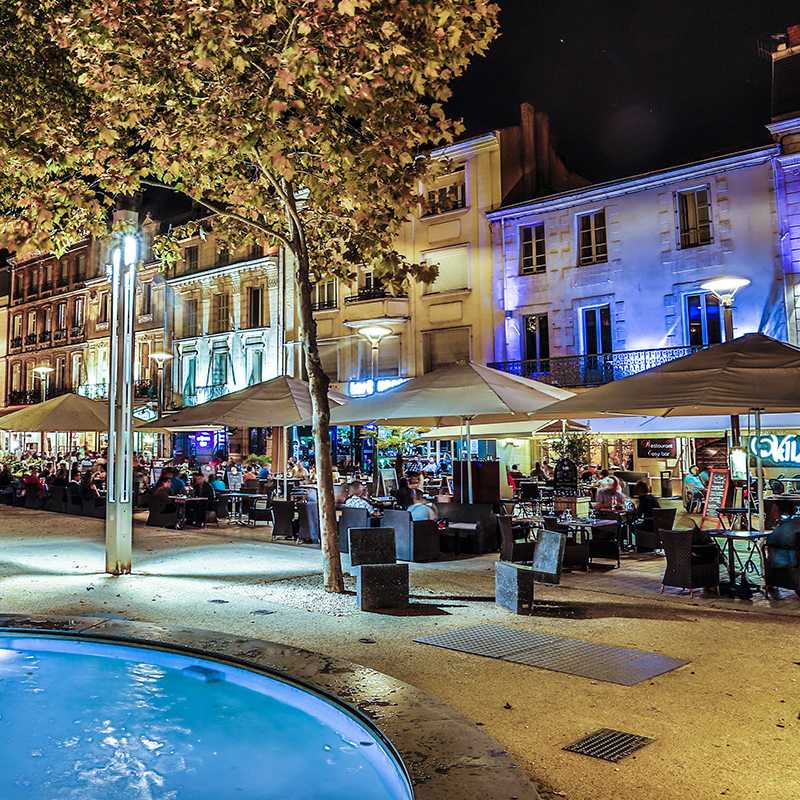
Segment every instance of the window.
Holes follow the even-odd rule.
[[[12,391],[17,392],[21,391],[22,385],[22,365],[19,361],[13,364],[11,372],[11,387]]]
[[[55,362],[54,381],[54,388],[59,389],[65,388],[66,384],[66,357],[57,357]]]
[[[37,312],[34,310],[28,312],[27,319],[27,326],[26,333],[28,336],[32,336],[36,334],[37,326]]]
[[[199,259],[199,249],[197,245],[191,245],[193,246],[186,247],[184,251],[184,257],[187,271],[192,271],[198,269]]]
[[[196,394],[196,366],[197,362],[195,354],[183,358],[182,363],[182,373],[183,385],[182,392],[184,396],[192,396]]]
[[[263,289],[260,287],[249,287],[247,292],[248,298],[248,323],[250,328],[257,328],[263,325],[262,303],[263,295]]]
[[[71,384],[72,388],[76,388],[85,383],[84,379],[83,368],[84,365],[82,353],[74,353],[72,356],[72,367]]]
[[[248,385],[253,385],[262,382],[263,364],[263,350],[259,348],[254,348],[249,351],[250,366],[248,376]]]
[[[28,274],[28,294],[34,294],[38,292],[38,271],[35,269],[31,269]]]
[[[213,386],[223,386],[227,384],[228,372],[228,353],[224,350],[215,350],[212,355],[211,382]]]
[[[59,286],[64,286],[68,284],[69,268],[69,263],[66,259],[59,260],[58,282]]]
[[[593,356],[612,353],[613,347],[610,306],[606,305],[582,309],[582,314],[584,354],[588,356]]]
[[[22,335],[22,324],[23,320],[21,314],[18,314],[13,317],[12,332],[12,339],[19,339]]]
[[[467,204],[466,197],[466,180],[465,165],[461,166],[449,173],[440,177],[427,189],[422,205],[422,216],[431,216],[445,213],[465,208]]]
[[[688,337],[688,344],[695,347],[701,347],[721,343],[723,339],[723,327],[719,300],[715,295],[696,293],[687,296],[685,302]]]
[[[98,321],[98,324],[107,324],[109,321],[109,292],[101,292],[99,296]]]
[[[199,303],[197,298],[189,298],[184,302],[183,321],[183,337],[193,337],[198,335],[198,309]]]
[[[453,328],[423,333],[423,340],[424,370],[428,372],[439,367],[470,360],[470,328]]]
[[[64,331],[66,327],[66,320],[67,304],[63,302],[56,305],[56,331]]]
[[[219,251],[218,256],[218,265],[227,265],[230,261],[230,253],[227,246]]]
[[[529,315],[524,318],[525,328],[525,356],[526,360],[533,362],[533,372],[549,372],[549,361],[550,355],[548,314],[539,314]]]
[[[379,284],[375,277],[373,270],[363,270],[361,274],[361,287],[364,291],[369,292],[379,288]]]
[[[433,251],[429,251],[424,254],[425,262],[438,265],[438,274],[434,281],[425,286],[425,294],[436,293],[467,289],[469,285],[469,249],[466,245]]]
[[[52,264],[48,264],[44,269],[42,279],[43,277],[43,283],[42,288],[44,291],[48,290],[52,288],[52,281],[53,269]]]
[[[42,318],[43,324],[42,328],[43,332],[47,334],[49,339],[52,328],[52,306],[48,306],[42,310]]]
[[[73,316],[73,324],[76,328],[84,326],[84,298],[78,297],[74,299]]]
[[[84,281],[86,277],[86,273],[85,269],[86,265],[86,261],[85,254],[79,253],[81,254],[76,255],[75,262],[75,278],[76,282]]]
[[[687,248],[699,246],[710,243],[713,239],[711,216],[711,204],[709,186],[685,191],[677,193],[677,206],[680,248]]]
[[[520,231],[520,274],[532,274],[546,272],[545,227],[543,222],[533,225],[521,226]]]
[[[140,288],[141,292],[140,301],[140,316],[152,316],[152,281],[141,282]]]
[[[230,295],[227,293],[221,293],[213,296],[213,330],[218,333],[230,330]]]
[[[313,310],[336,309],[338,297],[337,282],[334,278],[319,282],[313,286],[312,301]]]
[[[137,365],[137,380],[144,381],[148,380],[150,378],[152,366],[150,356],[150,345],[147,341],[139,343]]]
[[[260,258],[264,256],[264,249],[263,244],[257,243],[250,246],[250,258],[255,259]]]
[[[607,261],[607,244],[605,210],[594,212],[579,216],[578,220],[579,226],[579,264],[584,265],[603,262]]]

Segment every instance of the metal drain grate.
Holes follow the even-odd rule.
[[[563,748],[563,750],[576,753],[611,762],[617,762],[654,741],[654,739],[625,732],[604,728],[590,734],[577,742]]]
[[[681,667],[689,662],[655,653],[512,629],[497,625],[486,624],[419,638],[414,641],[452,650],[504,660],[582,677],[630,686]]]
[[[415,638],[416,642],[472,654],[501,659],[506,658],[514,653],[523,651],[531,646],[531,633],[507,628],[498,625],[484,624],[455,630],[427,637]]]

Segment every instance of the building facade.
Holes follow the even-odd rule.
[[[385,388],[400,378],[417,375],[443,365],[469,359],[484,362],[493,358],[495,330],[492,303],[492,245],[486,213],[518,198],[579,185],[586,182],[569,172],[551,147],[548,117],[526,104],[521,107],[521,124],[471,138],[434,152],[432,157],[446,161],[448,170],[430,185],[420,186],[421,204],[402,228],[396,249],[410,261],[437,264],[439,276],[430,284],[412,281],[403,295],[390,295],[371,272],[363,271],[351,286],[331,278],[315,287],[315,318],[323,363],[329,376],[346,393],[357,396],[373,392],[372,346],[358,330],[378,323],[392,331],[378,345],[376,372],[378,390]],[[297,320],[290,316],[292,327],[288,334],[289,370],[295,375],[304,376]]]

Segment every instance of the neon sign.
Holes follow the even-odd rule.
[[[758,437],[754,436],[750,438],[749,447],[751,454],[756,457],[760,456],[764,465],[779,467],[800,467],[800,437],[795,434],[780,435],[776,434],[763,434]]]

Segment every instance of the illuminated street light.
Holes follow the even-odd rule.
[[[41,401],[45,402],[46,399],[49,376],[54,371],[54,367],[44,365],[33,368],[32,372],[40,379],[41,389]]]
[[[108,270],[111,286],[112,308],[109,396],[109,418],[107,476],[106,531],[106,572],[116,575],[131,572],[132,548],[133,401],[133,362],[136,267],[139,257],[139,238],[137,234],[127,233],[116,237],[112,243]],[[138,214],[132,211],[115,212],[115,220],[138,224]]]

